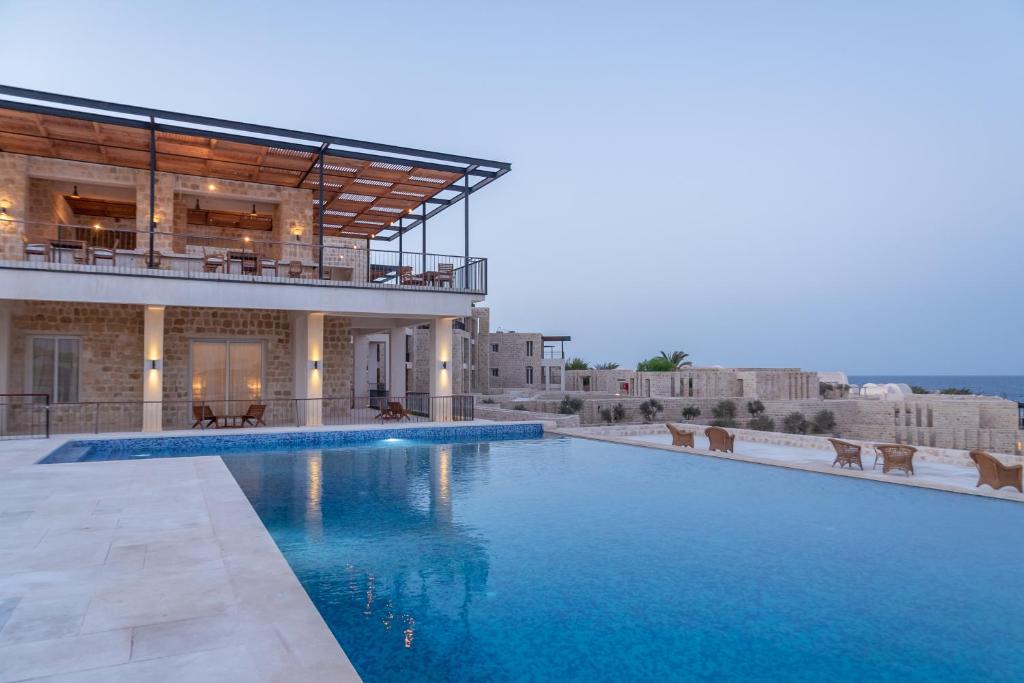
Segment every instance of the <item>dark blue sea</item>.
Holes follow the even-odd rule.
[[[946,388],[966,388],[977,394],[1001,397],[1024,402],[1024,376],[1018,375],[850,375],[850,383],[861,385],[867,383],[904,383],[910,385],[917,385],[936,392]]]

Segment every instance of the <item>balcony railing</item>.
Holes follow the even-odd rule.
[[[121,401],[62,403],[50,403],[46,394],[0,395],[0,439],[27,438],[44,438],[54,434],[79,434],[141,431],[147,411],[159,410],[163,430],[287,427],[381,424],[399,424],[434,421],[466,421],[474,419],[474,399],[469,395],[435,396],[414,393],[404,397],[327,397],[319,399],[299,399],[295,398],[218,401],[167,401],[161,402]]]
[[[21,228],[0,230],[0,256],[8,263],[30,264],[41,269],[83,271],[197,279],[216,279],[271,283],[487,294],[487,259],[407,251],[369,249],[347,238],[324,237],[324,246],[299,240],[277,241],[248,236],[160,230],[153,233],[154,249],[150,252],[150,232],[109,224],[96,229],[88,226],[17,221],[3,222]]]

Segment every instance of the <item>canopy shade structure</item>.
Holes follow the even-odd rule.
[[[236,181],[243,181],[312,190],[315,220],[322,224],[322,235],[391,241],[510,171],[510,163],[337,137],[42,92],[0,85],[0,151]]]

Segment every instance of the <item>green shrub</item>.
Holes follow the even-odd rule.
[[[613,407],[612,412],[613,422],[620,422],[624,420],[626,416],[626,411],[624,406],[622,403],[618,403]]]
[[[560,414],[577,414],[582,410],[584,403],[582,399],[571,397],[567,395],[563,397],[557,412]]]
[[[514,405],[512,409],[514,410],[521,411],[526,411],[527,407],[523,404],[519,403]]]
[[[682,409],[682,416],[684,420],[688,421],[692,421],[700,416],[702,413],[701,409],[695,406],[687,406]]]
[[[763,403],[759,400],[755,400],[747,403],[747,409],[751,416],[756,417],[764,413],[765,411],[765,407]]]
[[[481,403],[486,404],[494,404],[497,402],[496,401],[490,398],[486,398],[482,399]]]
[[[658,413],[662,411],[665,406],[655,399],[648,399],[640,404],[639,409],[645,420],[649,422],[657,418]]]
[[[602,421],[610,424],[613,420],[612,408],[601,408],[599,411],[599,415]]]
[[[724,400],[719,402],[712,410],[712,415],[714,419],[711,421],[711,425],[721,427],[738,427],[736,419],[737,407],[733,401]]]
[[[618,362],[606,362],[604,363],[599,363],[594,365],[594,369],[603,370],[607,370],[620,368]]]
[[[949,388],[945,388],[939,391],[940,394],[949,395],[971,395],[972,391],[967,388],[957,388],[951,387]]]
[[[786,416],[783,420],[782,425],[784,432],[794,434],[806,434],[809,424],[803,414],[798,411],[794,411]]]
[[[932,393],[927,388],[917,385],[910,385],[911,390],[913,394],[927,394]]]
[[[657,356],[652,358],[639,362],[636,369],[640,372],[666,372],[676,370],[675,364],[668,359],[660,356]]]
[[[568,370],[585,370],[589,369],[589,365],[582,359],[577,357],[572,358],[566,363],[565,368]]]
[[[750,419],[748,424],[748,428],[754,430],[770,432],[775,431],[775,425],[774,421],[771,417],[764,415],[758,415]]]
[[[810,432],[817,434],[832,434],[836,426],[836,420],[833,412],[829,410],[821,410],[812,417],[810,424]]]

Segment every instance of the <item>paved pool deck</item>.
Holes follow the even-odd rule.
[[[619,435],[607,433],[607,428],[590,429],[586,428],[554,429],[548,431],[572,436],[640,446],[676,452],[782,467],[838,476],[845,476],[930,489],[1023,502],[1024,496],[1008,486],[996,491],[988,486],[977,487],[978,475],[975,467],[952,463],[932,461],[924,458],[914,459],[914,476],[907,476],[901,472],[883,474],[880,459],[876,470],[872,468],[875,458],[874,452],[865,448],[862,454],[864,471],[833,466],[834,451],[744,440],[737,435],[733,453],[710,452],[707,438],[700,433],[695,436],[693,449],[671,446],[671,437],[662,425],[650,433],[632,433]]]
[[[139,432],[0,441],[0,682],[212,681],[280,682],[359,681],[357,674],[220,457],[215,456],[39,465],[37,461],[66,441],[96,438],[139,438]],[[433,426],[429,422],[404,425],[332,427],[331,431]],[[219,434],[221,430],[157,433],[152,436]],[[260,430],[265,433],[302,431],[292,428]]]

